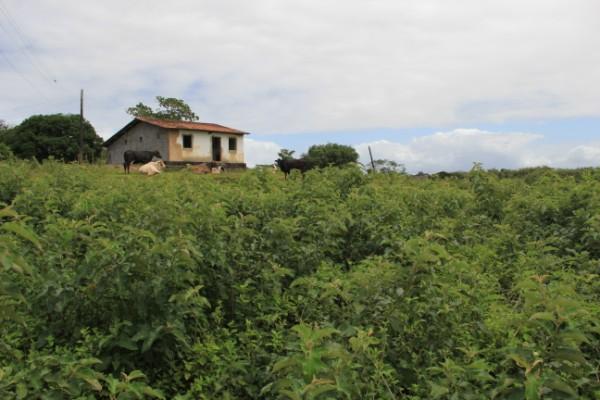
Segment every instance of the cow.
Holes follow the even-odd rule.
[[[150,176],[157,174],[160,174],[161,172],[166,166],[163,160],[159,160],[155,161],[152,161],[143,165],[139,168],[139,172],[147,175]]]
[[[225,170],[223,166],[222,165],[218,165],[213,167],[209,167],[211,166],[206,164],[201,164],[199,165],[189,166],[188,168],[192,173],[199,174],[219,174],[224,172]]]
[[[202,164],[198,165],[190,166],[189,169],[192,173],[199,174],[207,174],[211,172],[211,170],[208,166],[204,164]]]
[[[302,174],[308,170],[312,168],[312,164],[308,160],[302,159],[277,159],[275,161],[284,174],[286,180],[288,175],[292,169],[296,169],[300,170]]]
[[[158,151],[140,151],[128,150],[124,152],[124,167],[125,173],[129,173],[131,164],[140,163],[145,164],[152,161],[154,157],[161,159],[163,158]]]

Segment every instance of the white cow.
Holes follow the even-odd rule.
[[[153,161],[145,164],[143,165],[139,168],[139,172],[147,175],[150,176],[157,174],[160,174],[161,172],[166,166],[163,160],[156,160],[158,161]]]

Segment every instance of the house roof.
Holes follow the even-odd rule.
[[[142,122],[167,129],[181,129],[185,130],[209,132],[224,133],[240,135],[249,134],[246,132],[220,125],[212,123],[169,120],[163,120],[144,117],[135,117],[134,119],[111,137],[105,141],[104,146],[108,146],[114,142],[136,124]]]

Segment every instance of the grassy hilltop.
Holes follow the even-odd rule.
[[[288,181],[268,170],[200,177],[183,170],[149,178],[108,167],[12,161],[0,163],[0,215],[0,399],[130,399],[153,398],[201,399],[571,399],[600,399],[600,170],[558,171],[547,169],[489,172],[477,168],[464,175],[424,179],[395,174],[366,175],[353,168],[310,171],[303,180],[295,173]]]

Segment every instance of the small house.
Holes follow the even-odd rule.
[[[244,136],[249,133],[212,123],[210,123],[152,119],[144,117],[136,117],[104,143],[107,150],[107,163],[112,164],[120,164],[124,162],[123,153],[128,150],[145,151],[159,151],[164,161],[171,165],[199,164],[224,165],[230,168],[245,168],[244,147]]]

